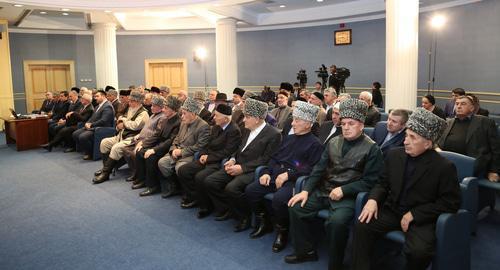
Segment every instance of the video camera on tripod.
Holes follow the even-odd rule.
[[[301,68],[297,74],[297,79],[299,82],[300,88],[303,89],[306,87],[307,81],[307,77],[306,70],[302,69]]]
[[[327,67],[323,64],[322,64],[320,68],[316,71],[314,72],[317,73],[317,77],[321,78],[322,80],[322,89],[325,89],[327,84],[327,79],[329,76]]]

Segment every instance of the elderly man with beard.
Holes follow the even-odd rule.
[[[328,242],[329,269],[342,269],[345,250],[349,234],[349,229],[355,214],[355,203],[358,193],[369,191],[378,180],[378,174],[383,166],[383,158],[380,149],[368,136],[363,133],[364,123],[368,105],[359,99],[347,99],[340,104],[340,111],[342,134],[332,139],[328,144],[323,152],[320,160],[313,169],[302,191],[291,198],[289,202],[290,228],[291,236],[294,240],[294,253],[285,257],[285,262],[293,264],[317,260],[316,244],[313,240],[311,221],[315,219],[320,210],[327,209],[329,214],[325,222],[326,237]]]
[[[460,191],[456,168],[452,162],[441,156],[434,149],[434,143],[440,136],[446,125],[445,121],[427,110],[419,108],[408,119],[404,148],[396,148],[389,151],[385,160],[385,165],[380,177],[379,181],[369,193],[367,202],[358,218],[354,235],[355,239],[353,246],[353,270],[370,269],[370,258],[376,240],[387,232],[395,230],[403,230],[406,240],[403,248],[403,252],[406,258],[406,269],[427,269],[432,260],[436,243],[435,229],[438,216],[443,213],[455,213],[460,207]]]

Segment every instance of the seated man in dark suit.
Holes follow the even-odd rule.
[[[65,117],[65,123],[63,127],[59,130],[52,140],[48,143],[40,146],[51,152],[52,148],[58,145],[63,141],[66,148],[65,152],[70,152],[74,151],[74,142],[72,138],[72,134],[77,128],[77,124],[81,122],[86,122],[90,118],[92,114],[94,109],[91,103],[92,101],[92,96],[89,94],[85,94],[81,97],[80,101],[81,107],[77,110],[68,112]]]
[[[52,111],[49,121],[49,128],[51,124],[52,125],[56,125],[59,119],[62,119],[68,111],[70,103],[69,104],[68,98],[69,94],[68,91],[61,91],[59,95],[58,101],[55,104]]]
[[[453,163],[438,154],[434,149],[434,142],[438,139],[446,125],[445,121],[427,110],[419,108],[411,115],[407,124],[406,137],[403,148],[396,148],[389,151],[385,160],[385,165],[381,175],[379,181],[369,193],[369,198],[359,217],[359,221],[356,225],[354,236],[352,269],[359,270],[370,269],[371,254],[377,239],[389,231],[402,230],[405,234],[406,241],[403,248],[403,252],[406,258],[406,269],[427,269],[432,260],[436,243],[435,229],[438,216],[443,213],[454,213],[460,208],[460,192],[456,169]]]
[[[120,109],[120,101],[118,97],[118,91],[116,90],[112,87],[106,87],[107,90],[105,90],[107,99],[111,104],[114,110],[115,116],[116,118],[120,116],[118,113]]]
[[[232,109],[227,105],[219,104],[213,112],[215,125],[211,127],[209,142],[199,153],[199,159],[191,162],[180,167],[177,174],[184,193],[184,197],[180,207],[185,208],[191,208],[197,205],[198,197],[195,183],[203,181],[209,175],[219,170],[222,160],[229,157],[237,150],[241,143],[241,134],[237,125],[231,121]],[[198,216],[200,218],[206,217],[210,214],[212,209],[200,209]]]
[[[318,161],[324,148],[322,144],[315,135],[311,133],[312,127],[317,118],[319,111],[318,106],[300,101],[296,101],[296,105],[293,111],[293,124],[294,134],[286,137],[282,142],[277,152],[273,154],[267,168],[262,173],[258,181],[255,181],[247,186],[245,190],[245,195],[256,217],[256,226],[254,231],[250,235],[251,238],[257,238],[262,236],[272,230],[271,222],[268,214],[266,210],[265,200],[264,196],[269,193],[274,193],[272,204],[272,210],[275,221],[277,232],[275,240],[272,246],[273,252],[278,252],[282,250],[286,247],[288,240],[288,231],[289,225],[288,208],[287,204],[289,200],[293,195],[295,183],[298,177],[309,175],[313,167]]]
[[[161,173],[158,168],[158,160],[167,154],[175,137],[178,133],[181,122],[178,112],[182,104],[180,100],[172,96],[168,96],[165,105],[163,108],[164,119],[160,122],[152,136],[146,137],[138,143],[135,150],[135,176],[127,180],[134,180],[132,189],[138,189],[143,187],[147,187],[138,195],[143,196],[147,196],[152,195],[160,191],[160,181],[159,177]],[[155,95],[152,97],[156,100],[161,95]]]
[[[85,124],[83,128],[76,130],[72,135],[74,142],[80,146],[80,148],[84,155],[83,158],[85,160],[91,160],[93,151],[94,130],[98,127],[112,127],[114,122],[114,111],[112,106],[110,102],[106,100],[106,93],[102,90],[98,90],[95,95],[95,98],[98,105],[95,109],[93,114],[88,120]]]
[[[202,149],[208,144],[210,133],[209,125],[202,119],[198,115],[203,105],[192,98],[187,98],[181,108],[182,112],[181,117],[181,125],[179,129],[179,132],[172,143],[168,153],[158,161],[158,167],[163,177],[161,179],[164,183],[162,187],[162,197],[167,198],[179,194],[180,190],[176,172],[182,166],[194,160],[194,154]]]
[[[367,103],[368,107],[368,109],[365,122],[365,126],[372,127],[376,126],[374,125],[379,122],[381,118],[381,115],[377,108],[373,105],[372,99],[372,95],[370,92],[364,91],[360,93],[359,98],[361,100],[362,100]]]
[[[377,123],[373,132],[373,140],[379,145],[382,152],[385,156],[387,152],[391,149],[395,147],[399,147],[403,146],[405,135],[406,123],[408,119],[408,111],[403,109],[395,109],[390,112],[386,125],[381,122]]]
[[[379,148],[363,131],[367,108],[367,103],[357,99],[348,99],[340,103],[340,115],[343,134],[332,139],[328,144],[319,161],[313,169],[302,191],[289,200],[290,230],[290,235],[293,239],[294,253],[285,257],[285,262],[293,264],[309,261],[317,260],[316,246],[312,232],[311,222],[316,219],[318,212],[328,208],[329,216],[325,223],[325,229],[327,234],[329,261],[329,269],[342,269],[345,250],[355,210],[355,203],[358,193],[369,191],[377,181],[379,172],[383,166],[383,157]]]
[[[238,232],[248,229],[251,223],[250,217],[251,213],[244,196],[244,191],[247,185],[253,181],[254,177],[255,169],[259,166],[267,164],[273,153],[278,149],[281,140],[281,136],[278,130],[265,122],[268,109],[268,105],[266,103],[252,99],[247,99],[243,108],[245,130],[243,131],[242,142],[239,148],[232,156],[230,160],[225,163],[223,168],[206,177],[204,181],[197,187],[198,191],[200,208],[210,209],[212,202],[217,215],[216,220],[227,220],[231,215],[230,208],[233,213],[239,220],[239,224],[235,227],[235,231]]]
[[[69,112],[76,112],[80,110],[82,105],[79,99],[78,94],[75,90],[73,90],[69,92],[68,98],[68,102],[69,104],[68,109],[66,113],[63,117],[59,119],[55,125],[49,125],[49,130],[48,128],[49,135],[49,139],[52,139],[61,129],[65,127],[66,120],[66,116],[67,116]]]
[[[319,134],[318,138],[322,144],[327,145],[330,140],[335,137],[342,134],[342,130],[340,124],[341,124],[340,119],[340,103],[337,103],[328,111],[332,113],[331,117],[332,121],[328,121],[324,122],[321,126],[319,130]]]
[[[45,93],[46,98],[43,102],[41,107],[40,110],[35,110],[31,112],[33,113],[46,114],[52,111],[53,108],[55,103],[54,100],[53,93],[49,91]]]

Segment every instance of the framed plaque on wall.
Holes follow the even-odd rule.
[[[335,46],[346,45],[351,45],[352,43],[352,29],[344,29],[342,30],[336,30],[334,33],[334,44]]]

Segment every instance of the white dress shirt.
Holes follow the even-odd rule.
[[[266,122],[264,121],[263,123],[254,130],[250,132],[249,136],[245,145],[241,151],[242,153],[246,148],[260,133],[264,128],[266,126]]]

